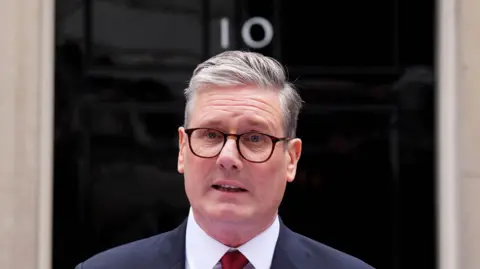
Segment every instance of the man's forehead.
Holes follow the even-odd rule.
[[[191,112],[192,118],[196,118],[196,121],[207,122],[213,125],[222,125],[237,119],[243,125],[271,127],[268,129],[282,129],[283,117],[281,110],[280,101],[278,97],[278,93],[273,93],[268,90],[260,89],[253,87],[232,87],[228,88],[204,88],[195,94],[197,95],[192,101]]]
[[[216,126],[227,126],[231,125],[240,126],[265,127],[275,128],[274,122],[265,118],[254,115],[245,114],[236,116],[222,113],[218,112],[212,112],[201,117],[197,120],[203,124],[207,124],[213,127]]]
[[[278,93],[268,90],[246,87],[232,87],[228,88],[219,88],[203,89],[195,94],[195,97],[191,100],[195,107],[203,109],[212,105],[217,106],[235,107],[233,106],[247,107],[245,108],[251,107],[256,108],[270,112],[279,112],[281,109],[280,99]]]
[[[226,86],[208,85],[204,85],[196,90],[194,95],[199,96],[203,96],[212,94],[215,95],[220,95],[224,93],[228,95],[233,95],[237,96],[242,95],[242,93],[246,94],[245,97],[251,97],[252,91],[257,95],[263,95],[267,96],[268,95],[278,97],[279,93],[275,90],[254,85],[240,85]]]

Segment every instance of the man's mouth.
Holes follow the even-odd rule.
[[[244,189],[239,187],[227,185],[222,185],[224,184],[218,185],[217,186],[216,184],[212,185],[212,189],[213,188],[220,191],[229,192],[245,192],[248,191]]]

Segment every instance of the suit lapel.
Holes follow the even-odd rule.
[[[158,246],[159,258],[158,267],[155,267],[155,269],[161,268],[176,269],[185,269],[185,238],[187,221],[185,220],[182,224],[175,229],[171,231],[166,234],[164,239],[158,242]]]
[[[277,247],[275,250],[274,256],[273,256],[271,268],[274,269],[293,269],[298,268],[289,258],[287,253],[281,249]]]
[[[301,258],[304,256],[299,249],[299,245],[296,238],[294,233],[285,226],[281,220],[280,223],[280,231],[272,261],[271,269],[287,269],[304,268],[304,260]]]

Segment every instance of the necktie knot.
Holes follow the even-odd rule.
[[[247,259],[242,253],[237,250],[233,251],[230,251],[224,254],[224,255],[221,259],[221,261],[222,269],[242,269],[248,264],[248,260]]]

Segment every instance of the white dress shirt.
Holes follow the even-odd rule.
[[[192,209],[190,208],[187,224],[186,233],[186,269],[221,269],[220,260],[226,252],[233,249],[219,242],[203,231],[194,218]],[[261,233],[243,245],[237,248],[248,260],[249,262],[244,269],[266,269],[270,268],[280,228],[278,216],[277,216],[271,226]]]

